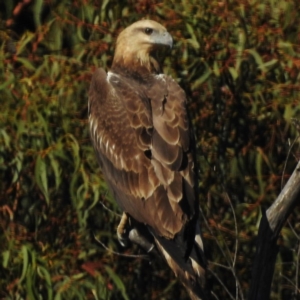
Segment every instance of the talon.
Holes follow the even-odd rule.
[[[119,234],[121,233],[117,232],[117,237],[119,242],[122,247],[127,247],[128,245],[128,235],[124,234]]]
[[[121,246],[126,247],[128,246],[128,234],[126,228],[126,226],[128,222],[128,217],[126,213],[124,211],[123,213],[120,222],[117,228],[117,236],[118,240],[121,245]]]

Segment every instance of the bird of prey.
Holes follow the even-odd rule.
[[[141,20],[124,29],[118,36],[112,65],[108,74],[102,69],[97,69],[92,78],[89,93],[89,121],[91,138],[103,174],[112,194],[124,214],[117,231],[120,240],[124,245],[128,238],[148,250],[157,249],[165,259],[169,266],[187,289],[191,299],[206,299],[202,286],[205,275],[206,264],[198,217],[198,201],[193,139],[186,108],[186,95],[179,85],[169,76],[162,73],[162,62],[166,51],[171,49],[173,42],[172,37],[162,25],[152,20]]]

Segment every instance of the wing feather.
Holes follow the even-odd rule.
[[[165,76],[158,78],[154,76],[146,85],[139,84],[133,79],[120,74],[110,73],[108,77],[104,70],[100,69],[94,74],[89,93],[89,114],[91,135],[103,172],[120,207],[138,221],[146,224],[154,230],[155,234],[171,238],[175,236],[195,214],[195,198],[187,200],[184,194],[185,190],[192,194],[194,173],[192,163],[187,157],[190,145],[189,129],[185,106],[186,99],[184,93],[175,81]]]
[[[164,165],[168,165],[171,170],[179,170],[182,162],[182,148],[176,145],[175,146],[169,143],[156,131],[154,131],[152,139],[153,146],[152,149],[152,153],[155,158],[159,161],[160,161],[164,163]]]

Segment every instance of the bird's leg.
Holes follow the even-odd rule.
[[[129,223],[129,219],[128,215],[124,212],[123,213],[120,222],[117,228],[117,235],[119,243],[124,247],[126,247],[128,244],[128,233],[126,229],[126,227]]]

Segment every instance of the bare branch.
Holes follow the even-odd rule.
[[[300,192],[300,160],[292,175],[282,191],[276,200],[267,211],[266,215],[270,225],[271,230],[273,231],[275,235],[278,235],[284,223],[287,219],[289,215],[292,211],[296,204],[297,200],[299,200]]]
[[[252,278],[249,293],[248,300],[268,300],[270,296],[270,292],[276,259],[279,249],[277,245],[277,239],[280,232],[289,215],[297,204],[300,196],[300,161],[299,161],[293,173],[282,191],[275,201],[267,211],[268,212],[263,212],[263,214],[258,233],[256,254],[253,267]]]

